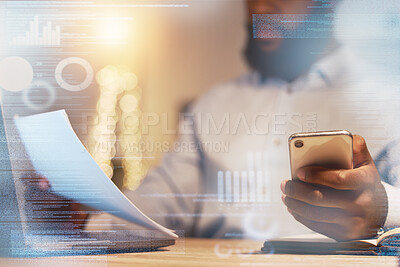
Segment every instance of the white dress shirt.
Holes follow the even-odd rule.
[[[163,225],[178,230],[184,230],[186,235],[206,237],[240,237],[264,239],[279,236],[307,233],[311,231],[293,219],[281,201],[280,183],[286,179],[290,179],[290,172],[287,140],[291,134],[297,132],[345,129],[366,139],[370,152],[374,157],[395,138],[389,133],[393,124],[390,120],[391,111],[386,104],[391,100],[390,96],[382,94],[381,88],[371,88],[370,84],[365,84],[365,76],[349,51],[342,48],[320,60],[308,73],[291,83],[270,79],[262,81],[257,73],[250,73],[232,82],[213,88],[191,105],[185,116],[181,116],[179,140],[164,157],[161,164],[149,172],[142,185],[135,191],[125,191],[126,196],[146,214]],[[124,228],[135,229],[133,225],[107,214],[91,216],[88,228],[98,227],[120,229]],[[400,206],[400,195],[395,187],[385,184],[389,198],[389,213],[386,225],[392,226],[400,223],[400,213],[395,212]]]

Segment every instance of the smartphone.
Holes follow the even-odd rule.
[[[344,130],[339,130],[337,131],[309,132],[305,133],[296,133],[291,135],[288,140],[290,157],[291,173],[292,179],[296,179],[296,173],[299,168],[310,166],[318,166],[335,169],[353,169],[353,138],[351,132]]]

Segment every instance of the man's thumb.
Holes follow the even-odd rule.
[[[353,162],[354,168],[356,168],[373,163],[373,160],[369,152],[364,138],[358,135],[353,135]]]

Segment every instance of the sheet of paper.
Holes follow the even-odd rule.
[[[111,213],[117,216],[147,228],[159,230],[171,237],[177,238],[178,236],[170,230],[158,224],[145,215],[132,203],[125,196],[105,174],[98,165],[80,141],[73,130],[66,113],[63,109],[62,110],[46,113],[16,119],[15,123],[19,132],[21,139],[24,143],[27,152],[31,159],[33,165],[38,173],[46,177],[49,181],[54,192],[66,198],[74,200],[100,210]]]
[[[295,241],[304,242],[318,242],[329,243],[333,243],[337,242],[335,240],[328,237],[319,233],[314,232],[314,233],[298,235],[286,236],[275,239],[272,240],[285,241],[292,241],[297,242]]]

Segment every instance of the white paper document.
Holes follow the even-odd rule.
[[[144,214],[129,200],[124,195],[105,174],[98,165],[80,141],[73,130],[66,113],[64,110],[62,110],[15,119],[15,123],[25,147],[34,167],[38,173],[44,176],[49,180],[53,192],[64,197],[112,214],[134,223],[150,229],[155,229],[160,231],[171,237],[177,238],[178,236],[172,231],[156,223]]]

